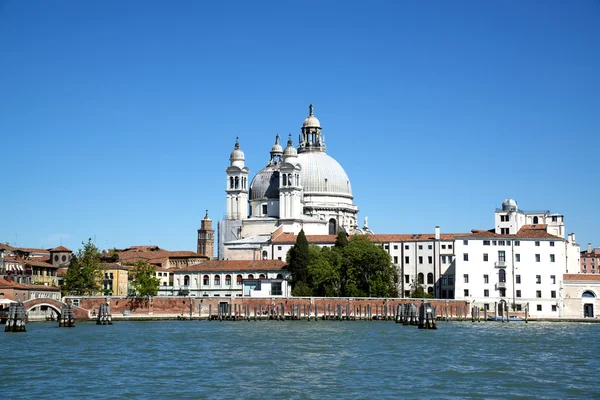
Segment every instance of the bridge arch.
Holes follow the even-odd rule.
[[[31,299],[23,302],[24,306],[26,312],[28,312],[33,308],[39,306],[47,306],[56,312],[59,317],[61,314],[61,308],[65,303],[54,299],[48,298],[39,298],[35,299]],[[89,311],[79,307],[73,306],[73,309],[76,319],[85,320],[89,319],[90,315]]]
[[[55,311],[58,316],[62,315],[61,314],[61,308],[64,303],[53,299],[47,298],[40,298],[36,299],[31,299],[23,302],[26,313],[30,311],[34,308],[40,306],[46,306],[50,308]]]

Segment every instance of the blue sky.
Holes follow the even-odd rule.
[[[206,208],[215,223],[225,212],[225,169],[237,135],[252,175],[266,165],[276,133],[296,139],[311,102],[321,122],[330,155],[341,163],[351,180],[360,219],[368,215],[370,228],[378,233],[424,233],[439,225],[443,233],[493,228],[493,213],[505,197],[515,198],[522,209],[564,213],[567,231],[576,233],[579,244],[600,246],[598,196],[600,123],[600,1],[449,2],[279,1],[235,2],[167,1],[0,1],[0,125],[4,170],[0,240],[24,247],[52,247],[62,244],[77,250],[86,238],[94,238],[99,248],[154,244],[170,250],[196,250],[196,233]]]

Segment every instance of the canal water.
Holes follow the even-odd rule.
[[[57,328],[55,323],[29,323],[27,333],[0,333],[2,337],[0,399],[88,398],[153,399],[163,398],[186,399],[204,398],[293,399],[470,398],[501,399],[526,398],[600,398],[600,385],[597,374],[600,369],[600,324],[467,322],[440,322],[437,330],[426,331],[389,322],[264,321],[256,322],[163,321],[159,322],[117,322],[110,327],[81,322],[74,328]]]

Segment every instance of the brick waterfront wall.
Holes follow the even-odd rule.
[[[202,315],[207,317],[209,308],[213,310],[211,314],[216,315],[220,303],[225,302],[232,305],[234,311],[238,305],[244,311],[248,305],[253,316],[255,306],[259,310],[275,307],[279,309],[283,303],[287,314],[289,314],[292,306],[300,306],[302,312],[310,306],[313,313],[316,305],[320,316],[326,309],[331,309],[332,314],[340,306],[345,314],[347,304],[351,310],[360,308],[364,311],[367,306],[371,306],[373,316],[378,308],[380,316],[387,305],[388,315],[395,314],[398,304],[421,303],[421,299],[385,299],[363,298],[266,298],[190,297],[168,296],[170,297],[154,297],[150,299],[135,299],[123,297],[68,297],[69,302],[73,299],[79,299],[79,307],[88,310],[92,314],[98,312],[100,305],[108,302],[113,315],[127,313],[131,315],[152,315],[156,316],[165,315],[177,315],[190,316],[190,303],[193,316],[197,316],[201,305],[203,311]],[[445,315],[445,311],[448,306],[448,316],[457,316],[457,306],[462,309],[461,315],[470,315],[470,305],[469,301],[456,300],[426,299],[424,300],[436,307],[438,316]]]

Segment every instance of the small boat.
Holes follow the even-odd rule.
[[[515,315],[512,315],[508,317],[509,318],[498,316],[496,317],[492,316],[488,316],[487,320],[490,321],[504,321],[511,322],[509,321],[516,322],[521,322],[525,321],[520,317]]]

